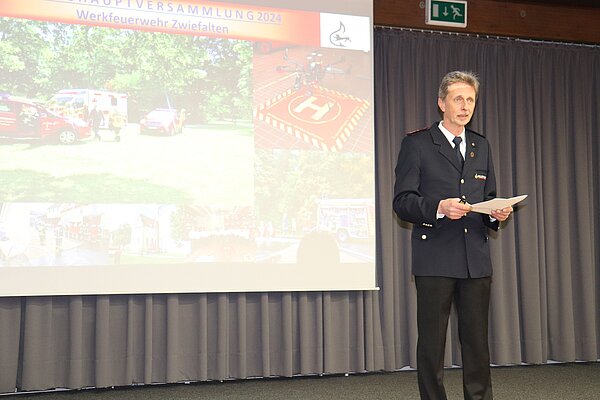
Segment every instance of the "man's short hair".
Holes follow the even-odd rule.
[[[446,74],[442,79],[439,87],[438,94],[439,99],[445,99],[448,93],[449,86],[455,83],[466,83],[474,88],[476,97],[478,93],[480,83],[477,76],[474,72],[468,71],[453,71]]]

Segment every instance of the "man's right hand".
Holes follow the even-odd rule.
[[[457,220],[467,215],[467,213],[471,211],[472,208],[470,204],[461,203],[459,198],[448,198],[440,201],[438,205],[437,213],[442,214],[452,220]]]

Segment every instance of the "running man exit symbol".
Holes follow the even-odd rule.
[[[467,1],[456,1],[434,0],[427,0],[426,17],[426,23],[430,25],[465,27],[467,26]]]

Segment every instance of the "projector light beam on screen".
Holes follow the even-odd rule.
[[[368,2],[302,2],[265,0],[230,2],[115,0],[100,1],[26,0],[0,2],[0,267],[0,296],[87,294],[325,290],[375,290],[375,239],[372,58],[372,4]]]

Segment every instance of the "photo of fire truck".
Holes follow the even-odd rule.
[[[328,232],[334,235],[339,242],[344,242],[350,239],[369,239],[374,237],[375,229],[375,208],[373,199],[323,199],[317,201],[317,226],[318,230]]]
[[[90,129],[86,122],[82,119],[70,116],[59,115],[49,110],[42,104],[33,100],[16,97],[5,94],[0,94],[0,137],[12,139],[46,139],[55,140],[64,144],[71,144],[81,140],[90,138]]]

